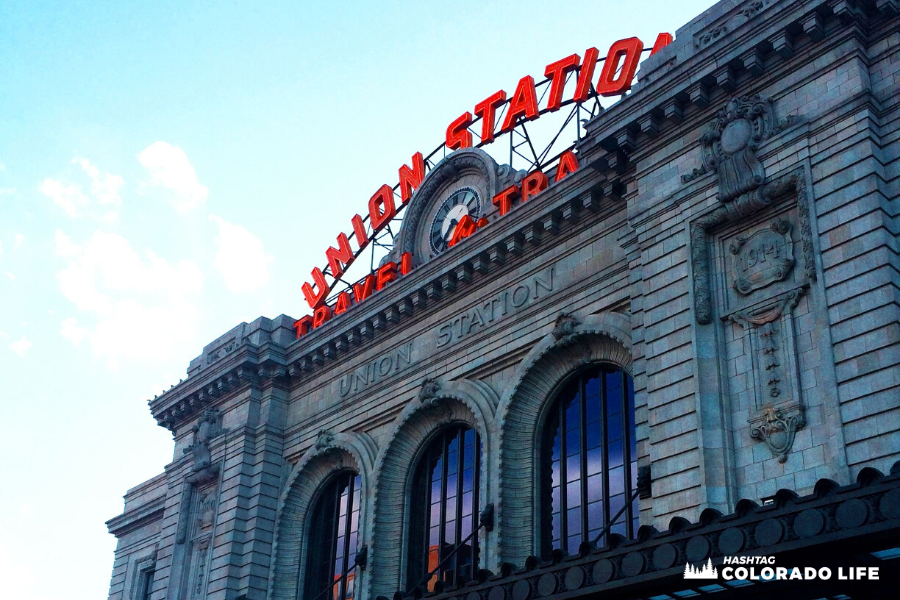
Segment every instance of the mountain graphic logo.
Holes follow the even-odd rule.
[[[717,569],[712,566],[711,559],[709,559],[707,564],[701,568],[696,568],[692,565],[690,563],[686,564],[684,574],[684,579],[718,579],[718,574]]]

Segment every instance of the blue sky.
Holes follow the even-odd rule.
[[[323,262],[323,251],[382,183],[396,184],[397,168],[417,150],[426,154],[440,143],[449,122],[500,87],[510,93],[524,74],[540,79],[546,64],[594,45],[604,52],[614,40],[637,35],[649,46],[660,31],[672,32],[711,5],[711,1],[429,2],[48,2],[6,1],[0,8],[0,418],[0,576],[6,596],[20,600],[94,599],[106,596],[115,545],[103,522],[121,512],[123,492],[160,472],[172,458],[171,435],[152,421],[145,401],[180,379],[202,346],[244,320],[307,312],[300,289],[311,268]]]

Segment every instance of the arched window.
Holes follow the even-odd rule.
[[[351,599],[354,595],[355,560],[357,551],[360,504],[360,476],[351,471],[341,471],[328,479],[317,494],[310,521],[304,591],[304,600],[332,600]]]
[[[543,460],[542,505],[542,544],[545,554],[554,549],[562,549],[574,555],[582,541],[594,541],[625,505],[625,510],[610,528],[610,532],[633,537],[638,527],[638,500],[631,501],[637,478],[633,380],[624,371],[609,365],[596,365],[574,375],[561,387],[547,416],[541,451]],[[597,543],[602,546],[607,540],[601,538]]]
[[[479,436],[473,429],[458,425],[444,430],[429,443],[414,471],[410,507],[408,588],[421,585],[432,591],[438,579],[452,585],[472,578],[478,562],[478,539],[476,531],[478,525],[480,450]],[[436,572],[425,582],[425,576],[432,571]]]

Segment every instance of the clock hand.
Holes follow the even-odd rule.
[[[450,225],[447,230],[447,234],[445,235],[445,239],[451,237],[452,237],[452,235],[453,231],[458,223],[458,222],[455,218],[451,218]]]

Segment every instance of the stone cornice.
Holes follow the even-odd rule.
[[[259,346],[248,344],[243,345],[215,367],[185,380],[149,402],[151,412],[159,425],[175,432],[180,425],[196,417],[201,410],[209,406],[221,398],[245,388],[250,385],[266,385],[277,384],[283,381],[287,374],[287,367],[283,348],[275,342],[268,341]]]
[[[721,91],[726,97],[752,79],[760,77],[769,69],[790,59],[795,53],[826,40],[834,30],[850,28],[864,32],[883,15],[895,15],[898,3],[894,1],[872,3],[861,0],[830,0],[814,3],[798,1],[748,0],[740,3],[717,5],[678,31],[675,41],[644,62],[638,75],[639,81],[631,93],[586,124],[587,134],[578,147],[580,155],[589,161],[604,160],[610,157],[628,163],[638,155],[650,152],[654,146],[651,141],[680,123],[689,107],[703,109],[709,106],[711,96]],[[778,22],[777,31],[773,31],[771,25]]]
[[[162,518],[165,508],[166,496],[164,495],[146,503],[133,510],[129,510],[107,521],[108,532],[118,537],[146,524]]]

